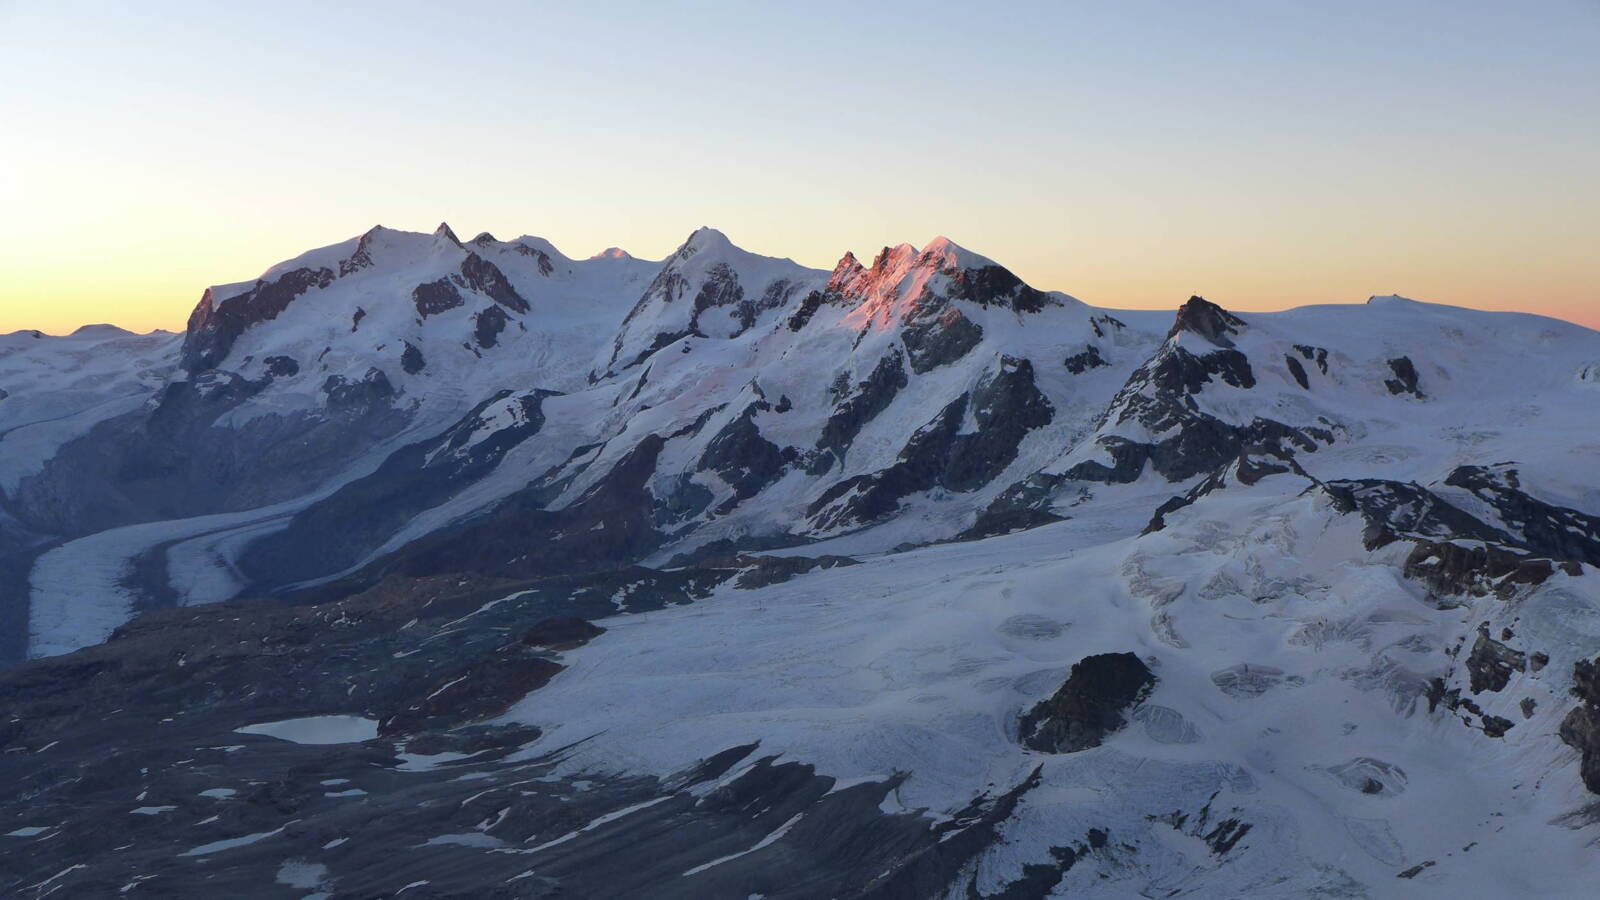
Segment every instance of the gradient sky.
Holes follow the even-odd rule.
[[[1030,283],[1107,306],[1173,307],[1194,292],[1241,311],[1363,299],[1379,292],[1476,307],[1544,312],[1600,328],[1600,0],[1383,2],[711,3],[0,2],[0,332],[32,327],[59,333],[89,322],[178,329],[207,284],[251,279],[277,261],[383,224],[424,231],[447,219],[459,233],[540,234],[580,258],[613,244],[658,259],[700,224],[715,225],[746,249],[830,268],[842,253],[944,235],[1011,268]]]

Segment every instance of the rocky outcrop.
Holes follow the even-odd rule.
[[[947,272],[950,282],[949,296],[953,299],[984,306],[996,306],[1022,313],[1037,313],[1054,302],[1048,294],[1028,286],[1010,270],[996,264],[985,264],[971,267],[956,267]]]
[[[1388,359],[1388,365],[1394,377],[1386,380],[1384,384],[1392,395],[1408,394],[1418,399],[1422,399],[1426,396],[1418,389],[1418,374],[1412,361],[1406,356]]]
[[[1526,671],[1526,654],[1492,638],[1489,633],[1488,624],[1479,625],[1478,634],[1466,661],[1471,692],[1475,694],[1485,691],[1499,692],[1507,686],[1513,674]]]
[[[1600,566],[1600,518],[1580,511],[1543,502],[1523,490],[1517,469],[1511,464],[1493,466],[1459,466],[1444,479],[1445,485],[1469,491],[1478,499],[1492,507],[1504,525],[1516,534],[1511,538],[1516,544],[1542,556]]]
[[[572,650],[605,633],[606,629],[580,618],[568,616],[541,620],[519,638],[522,645],[532,647],[541,647],[557,651]]]
[[[654,434],[646,436],[578,499],[562,509],[545,509],[544,492],[538,482],[518,491],[476,516],[432,533],[371,564],[357,577],[370,581],[391,573],[415,577],[462,570],[518,578],[619,570],[662,545],[664,535],[654,527],[653,498],[647,489],[665,440]],[[529,534],[543,535],[542,541],[527,541]]]
[[[530,308],[528,302],[516,290],[498,267],[474,253],[469,253],[459,269],[467,287],[490,298],[496,303],[516,313],[527,313]]]
[[[1238,334],[1245,325],[1244,320],[1217,305],[1198,296],[1192,296],[1180,309],[1169,334],[1169,338],[1185,332],[1196,334],[1222,349],[1235,347],[1231,337]]]
[[[1213,471],[1237,458],[1247,448],[1255,448],[1279,456],[1292,455],[1295,450],[1310,452],[1318,447],[1318,439],[1329,436],[1324,433],[1295,428],[1272,420],[1257,418],[1245,426],[1234,426],[1214,417],[1159,403],[1167,408],[1164,413],[1153,410],[1150,418],[1159,432],[1168,435],[1157,442],[1139,442],[1115,435],[1103,436],[1096,442],[1111,461],[1086,460],[1073,466],[1066,474],[1068,480],[1126,484],[1137,479],[1147,465],[1168,480],[1176,482]]]
[[[426,685],[423,694],[399,711],[379,718],[379,737],[392,737],[430,730],[447,730],[502,714],[528,694],[544,686],[565,667],[546,656],[518,642],[499,648],[461,670],[449,673],[440,683]]]
[[[1161,354],[1149,371],[1149,383],[1158,390],[1172,395],[1195,394],[1215,378],[1228,385],[1246,389],[1254,387],[1256,382],[1253,371],[1247,357],[1237,349],[1224,349],[1196,355],[1181,347],[1175,347]]]
[[[894,512],[902,498],[937,487],[959,492],[976,490],[1000,475],[1016,457],[1021,440],[1030,431],[1050,423],[1054,410],[1036,386],[1031,362],[1003,356],[997,369],[985,375],[974,389],[946,405],[936,417],[912,435],[890,468],[837,482],[809,506],[807,514],[820,529],[872,522]],[[963,433],[969,410],[975,429]]]
[[[357,413],[388,407],[397,393],[385,372],[373,366],[359,379],[349,379],[340,375],[329,376],[321,386],[328,410],[352,413]]]
[[[834,411],[825,424],[817,443],[817,449],[831,451],[842,456],[865,425],[889,407],[896,395],[909,384],[902,356],[896,351],[882,356],[866,379],[835,394]]]
[[[1087,346],[1084,351],[1065,358],[1064,364],[1068,371],[1075,375],[1081,374],[1091,369],[1110,365],[1101,355],[1097,347],[1091,344]]]
[[[1309,389],[1310,385],[1308,375],[1301,362],[1292,356],[1286,355],[1284,358],[1286,366],[1297,383],[1304,389]]]
[[[1019,726],[1019,739],[1026,748],[1049,753],[1071,753],[1099,746],[1107,736],[1126,726],[1125,714],[1148,696],[1157,681],[1147,665],[1134,653],[1122,652],[1090,656],[1073,665],[1068,678],[1052,696],[1041,702],[1022,717]]]
[[[1519,589],[1541,584],[1560,571],[1574,576],[1582,571],[1576,564],[1556,562],[1546,558],[1535,557],[1492,544],[1465,545],[1447,541],[1418,541],[1408,556],[1403,568],[1404,574],[1427,585],[1434,594],[1441,596],[1497,596],[1508,598]]]
[[[418,374],[426,368],[426,362],[421,350],[407,340],[404,344],[404,349],[401,356],[401,363],[403,371],[413,375]]]
[[[1571,693],[1581,702],[1564,719],[1559,728],[1560,739],[1581,753],[1580,776],[1584,785],[1591,793],[1600,794],[1600,657],[1593,660],[1578,660],[1574,666]]]
[[[408,445],[389,456],[373,473],[352,482],[294,515],[287,527],[263,537],[246,548],[237,565],[260,584],[282,584],[333,572],[358,562],[419,513],[437,505],[492,472],[509,451],[539,432],[544,422],[542,403],[553,392],[539,391],[518,395],[504,390],[480,404],[449,429],[434,438]]]
[[[779,447],[763,437],[754,421],[755,414],[768,406],[763,400],[750,404],[710,440],[697,466],[697,470],[714,472],[734,489],[735,500],[741,501],[752,497],[781,476],[789,461],[797,456],[792,452],[786,455]]]
[[[473,316],[473,330],[474,338],[479,347],[486,349],[496,346],[500,335],[508,325],[510,319],[500,306],[495,306],[481,311]]]
[[[60,448],[39,473],[24,479],[10,499],[12,513],[29,526],[50,534],[75,536],[127,524],[265,506],[308,493],[379,441],[399,431],[411,417],[393,404],[395,390],[381,371],[374,369],[361,379],[329,378],[323,382],[325,409],[249,417],[244,422],[228,423],[224,418],[260,392],[271,379],[250,380],[219,370],[166,385],[155,397],[154,406],[106,420]]]
[[[290,356],[275,355],[263,358],[263,369],[269,376],[277,378],[282,377],[291,377],[299,373],[300,369],[299,363]]]
[[[235,341],[247,329],[277,317],[299,296],[312,289],[327,287],[337,276],[328,268],[300,268],[283,273],[271,281],[259,280],[244,293],[225,298],[214,297],[213,289],[208,289],[188,320],[186,337],[181,353],[181,366],[192,374],[218,367],[225,360]]]
[[[942,308],[922,307],[901,333],[912,371],[919,375],[958,361],[979,344],[982,338],[982,329],[954,307],[946,306]]]
[[[1403,537],[1432,541],[1464,539],[1495,543],[1510,543],[1510,537],[1444,500],[1420,485],[1381,479],[1345,479],[1326,482],[1323,487],[1332,500],[1344,511],[1357,512],[1368,522],[1364,540],[1369,550]]]
[[[461,307],[466,302],[455,285],[449,278],[442,278],[437,280],[421,284],[415,287],[412,292],[413,303],[420,317],[424,318],[442,313],[451,309]]]

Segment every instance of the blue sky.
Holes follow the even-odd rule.
[[[1600,325],[1600,175],[1600,2],[1034,3],[338,4],[0,3],[0,117],[9,132],[0,154],[0,331],[108,320],[138,328],[177,327],[206,284],[247,279],[278,260],[378,224],[422,230],[448,219],[462,233],[541,234],[575,257],[618,244],[641,256],[663,256],[697,225],[714,224],[746,248],[828,267],[841,255],[944,234],[1009,266],[1032,283],[1109,306],[1174,306],[1195,291],[1243,310],[1397,293],[1446,303],[1540,311]]]

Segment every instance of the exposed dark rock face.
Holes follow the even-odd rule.
[[[1309,479],[1309,477],[1292,456],[1284,453],[1281,448],[1274,446],[1242,447],[1237,458],[1208,476],[1185,493],[1171,498],[1159,506],[1142,533],[1147,534],[1165,529],[1165,517],[1171,513],[1191,505],[1201,498],[1225,486],[1230,475],[1241,485],[1250,486],[1271,475],[1293,473]]]
[[[725,263],[719,263],[711,267],[694,299],[692,307],[691,327],[698,328],[700,317],[706,312],[712,309],[739,305],[744,300],[745,292],[734,270]]]
[[[1111,365],[1101,355],[1098,348],[1092,344],[1087,346],[1082,352],[1066,357],[1064,364],[1070,373],[1077,375],[1094,368],[1102,367]]]
[[[1027,528],[1063,519],[1048,510],[1055,493],[1065,480],[1065,476],[1042,473],[1033,473],[1003,490],[978,516],[973,525],[956,538],[960,540],[977,539],[1014,530],[1031,521],[1035,523]]]
[[[498,341],[498,337],[504,330],[509,322],[509,317],[498,305],[481,311],[474,316],[474,338],[479,346],[486,349],[494,347]]]
[[[517,313],[527,313],[530,307],[527,301],[518,293],[498,267],[474,253],[469,253],[459,268],[467,287],[491,298],[498,304]]]
[[[1436,595],[1497,596],[1507,599],[1520,589],[1541,584],[1560,571],[1575,576],[1582,571],[1576,564],[1529,556],[1494,545],[1466,546],[1450,542],[1419,541],[1409,556],[1404,568],[1406,576],[1424,582]]]
[[[859,565],[858,561],[849,557],[830,555],[819,557],[787,556],[763,556],[741,555],[723,562],[709,561],[704,565],[709,568],[729,567],[742,570],[734,582],[735,587],[741,589],[756,589],[786,582],[814,570]]]
[[[321,388],[326,397],[327,406],[330,410],[349,411],[359,411],[388,406],[395,397],[395,391],[387,376],[380,369],[370,368],[360,380],[351,380],[339,375],[330,376],[324,383]]]
[[[463,305],[465,301],[454,283],[447,277],[422,284],[413,289],[413,301],[419,315],[425,318]]]
[[[1306,361],[1314,361],[1321,373],[1325,375],[1329,372],[1328,361],[1328,351],[1324,348],[1301,344],[1297,344],[1293,347]]]
[[[1001,266],[992,264],[979,267],[954,269],[946,273],[950,280],[950,298],[985,306],[994,305],[1024,313],[1038,312],[1053,303],[1049,295],[1030,287],[1009,270]]]
[[[709,441],[697,467],[698,471],[713,471],[734,489],[736,501],[748,499],[779,478],[785,470],[788,460],[779,447],[763,437],[754,421],[755,414],[767,405],[763,400],[749,405]]]
[[[408,374],[417,374],[423,371],[427,365],[421,350],[416,347],[409,342],[404,342],[404,349],[401,357],[402,369]]]
[[[441,222],[433,232],[434,236],[442,238],[453,244],[460,246],[464,246],[447,222]]]
[[[1090,318],[1089,323],[1097,338],[1104,338],[1111,334],[1120,332],[1126,329],[1126,324],[1109,315],[1101,314]]]
[[[240,568],[261,583],[282,584],[337,571],[359,561],[419,513],[442,502],[495,469],[508,451],[539,432],[544,420],[541,403],[552,392],[538,391],[514,397],[506,390],[481,403],[443,434],[399,449],[370,474],[352,482],[293,516],[288,527],[250,544],[239,560]],[[483,432],[501,418],[505,424],[485,436]]]
[[[228,372],[215,371],[169,384],[156,396],[156,407],[109,419],[64,445],[37,475],[24,479],[11,499],[11,513],[30,527],[49,534],[75,536],[127,524],[263,506],[307,493],[372,445],[402,428],[410,416],[390,403],[394,391],[380,373],[349,385],[341,380],[332,384],[326,411],[255,416],[243,424],[220,426],[217,421],[263,388],[268,381],[252,382]]]
[[[501,647],[457,672],[450,673],[440,684],[429,684],[422,694],[402,710],[379,719],[379,735],[386,738],[429,730],[447,730],[502,714],[528,694],[544,686],[565,666],[517,642]]]
[[[953,882],[965,865],[1000,839],[999,826],[1013,814],[1024,795],[1040,784],[1042,767],[1034,770],[1027,779],[993,800],[982,796],[947,821],[935,826],[898,854],[899,864],[874,878],[856,896],[864,900],[913,900],[936,895]]]
[[[1600,657],[1593,660],[1579,660],[1574,664],[1572,694],[1581,702],[1564,719],[1559,729],[1560,740],[1581,752],[1580,776],[1585,786],[1591,793],[1600,794]]]
[[[902,356],[897,350],[880,358],[867,379],[857,384],[845,395],[835,398],[835,410],[824,426],[817,444],[818,450],[832,450],[842,455],[865,425],[889,407],[895,396],[909,384]]]
[[[1259,417],[1247,426],[1233,426],[1205,414],[1189,412],[1182,407],[1157,401],[1147,407],[1152,430],[1171,435],[1153,444],[1136,442],[1114,435],[1101,438],[1098,443],[1112,458],[1111,465],[1092,460],[1075,465],[1067,473],[1068,479],[1110,483],[1127,483],[1137,479],[1147,464],[1170,481],[1179,481],[1210,472],[1234,460],[1246,448],[1255,448],[1279,456],[1291,456],[1294,450],[1314,451],[1318,445],[1314,437],[1325,437]]]
[[[512,245],[513,250],[522,255],[536,259],[540,274],[547,277],[554,271],[554,264],[548,253],[543,250],[534,248],[519,242]]]
[[[1398,395],[1404,393],[1420,399],[1426,397],[1418,388],[1418,374],[1412,362],[1408,357],[1404,356],[1388,360],[1388,364],[1395,377],[1384,381],[1391,394]]]
[[[514,493],[479,515],[431,534],[374,563],[360,577],[368,580],[391,572],[415,576],[465,570],[515,578],[616,570],[660,547],[663,537],[653,522],[653,499],[646,487],[665,441],[657,435],[648,435],[579,499],[560,510],[546,510],[538,483]],[[543,541],[528,542],[527,534],[548,535]]]
[[[1493,738],[1502,738],[1515,724],[1508,718],[1492,715],[1481,715],[1481,729],[1485,736]]]
[[[196,373],[217,367],[227,356],[233,344],[245,330],[262,322],[274,319],[285,310],[294,299],[311,289],[325,287],[337,277],[330,268],[301,268],[284,273],[271,282],[260,280],[246,292],[227,298],[218,298],[208,289],[188,319],[187,334],[181,355],[181,365],[187,372]]]
[[[806,326],[824,301],[825,296],[821,291],[812,290],[802,301],[800,305],[787,321],[787,327],[792,332],[798,332]]]
[[[971,414],[977,426],[976,434],[951,436],[950,449],[939,483],[954,491],[972,490],[987,484],[1000,474],[1016,457],[1019,444],[1028,431],[1050,424],[1054,414],[1052,406],[1035,384],[1034,370],[1030,360],[1001,356],[997,370],[985,374],[971,394]]]
[[[50,540],[44,535],[35,533],[14,519],[0,506],[0,668],[26,657],[29,638],[30,571],[38,554],[49,546]]]
[[[958,541],[970,541],[1027,530],[1062,521],[1068,518],[1045,510],[1025,507],[1004,509],[992,504],[980,513],[972,525],[956,534],[951,540]]]
[[[952,305],[938,310],[929,309],[919,312],[900,334],[906,348],[911,368],[916,374],[925,374],[939,367],[959,360],[979,344],[982,338],[982,330]]]
[[[624,370],[638,366],[662,349],[677,343],[687,337],[705,337],[695,330],[685,330],[683,331],[658,333],[653,339],[651,345],[643,350],[623,366]],[[622,345],[620,338],[615,347],[612,362],[615,363],[615,354],[620,352]]]
[[[1363,539],[1369,549],[1384,545],[1402,536],[1435,540],[1465,538],[1495,543],[1510,541],[1509,537],[1433,494],[1418,484],[1378,479],[1352,479],[1327,482],[1324,486],[1332,499],[1344,510],[1359,512],[1369,524]]]
[[[1149,382],[1159,390],[1175,395],[1200,393],[1203,385],[1212,382],[1213,375],[1229,385],[1246,389],[1254,387],[1256,381],[1247,357],[1238,350],[1230,349],[1219,350],[1197,356],[1181,347],[1174,347],[1160,355],[1149,373]]]
[[[266,357],[263,361],[263,367],[267,374],[273,377],[291,377],[299,373],[300,367],[296,360],[287,356],[278,355]]]
[[[893,466],[878,472],[841,481],[824,492],[807,511],[820,528],[875,521],[893,512],[905,496],[939,486],[954,491],[971,491],[989,483],[1010,465],[1026,432],[1050,423],[1054,410],[1035,384],[1031,362],[1002,356],[998,370],[988,373],[971,393],[959,397],[910,437]],[[976,430],[960,433],[970,406]]]
[[[1198,296],[1193,296],[1180,308],[1168,338],[1181,332],[1191,332],[1220,347],[1231,348],[1235,345],[1230,336],[1239,334],[1239,329],[1246,326],[1244,320],[1228,312],[1221,307]]]
[[[580,618],[568,616],[546,619],[536,624],[521,637],[520,643],[526,646],[546,648],[559,651],[574,649],[603,634],[607,630]]]
[[[1285,361],[1286,365],[1292,376],[1303,389],[1309,389],[1310,385],[1308,375],[1300,361],[1291,356],[1285,355]]]
[[[1483,624],[1479,627],[1478,635],[1465,664],[1470,674],[1470,690],[1475,694],[1485,691],[1498,692],[1506,687],[1513,673],[1526,671],[1526,654],[1513,649],[1489,636],[1487,625]]]
[[[1214,471],[1236,459],[1244,448],[1250,447],[1286,457],[1297,451],[1315,452],[1320,443],[1333,443],[1333,432],[1318,425],[1294,426],[1258,416],[1246,425],[1234,425],[1202,411],[1194,397],[1216,381],[1245,391],[1254,388],[1257,380],[1248,358],[1234,347],[1230,336],[1246,325],[1243,320],[1195,296],[1180,310],[1171,334],[1194,333],[1221,348],[1198,355],[1170,340],[1143,366],[1134,372],[1109,407],[1102,424],[1135,426],[1158,439],[1137,441],[1114,433],[1104,435],[1096,441],[1111,461],[1086,460],[1067,471],[1067,480],[1124,483],[1137,479],[1147,464],[1170,481],[1180,481]]]
[[[375,264],[371,254],[371,244],[375,234],[380,229],[374,228],[363,234],[358,241],[357,247],[351,256],[341,261],[339,268],[339,277],[343,277],[370,267]]]
[[[1024,746],[1041,752],[1071,753],[1099,746],[1109,734],[1121,729],[1126,724],[1125,713],[1148,696],[1157,680],[1148,667],[1133,653],[1122,652],[1089,656],[1072,666],[1068,679],[1051,697],[1039,703],[1021,718],[1018,737]]]
[[[1521,483],[1515,467],[1501,466],[1461,466],[1452,471],[1445,480],[1446,485],[1465,489],[1494,508],[1504,523],[1519,533],[1515,543],[1536,553],[1562,560],[1576,560],[1600,567],[1600,518],[1570,508],[1555,506],[1536,499],[1521,489]]]
[[[1243,822],[1236,816],[1222,816],[1214,814],[1212,808],[1218,795],[1213,794],[1206,804],[1192,818],[1189,813],[1177,810],[1163,816],[1148,816],[1149,820],[1163,823],[1178,831],[1200,839],[1208,845],[1215,856],[1221,857],[1229,854],[1253,828],[1252,824]],[[1235,807],[1232,812],[1236,814],[1242,811]]]
[[[769,310],[786,307],[794,295],[803,285],[787,279],[777,279],[770,283],[759,299],[744,298],[735,304],[735,308],[730,314],[738,324],[735,336],[753,327],[763,313]]]

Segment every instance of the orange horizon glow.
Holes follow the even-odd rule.
[[[947,0],[778,4],[510,4],[469,14],[421,1],[240,4],[0,1],[0,80],[20,88],[0,95],[0,331],[70,332],[84,323],[179,330],[207,285],[252,280],[272,264],[384,224],[429,232],[443,218],[460,234],[543,235],[575,259],[614,245],[642,258],[664,258],[698,225],[713,224],[746,250],[829,270],[847,249],[870,260],[880,248],[946,234],[1041,289],[1063,291],[1098,307],[1174,309],[1193,293],[1243,313],[1396,294],[1447,305],[1542,314],[1600,329],[1600,3],[1554,0],[1532,9],[1483,0],[1356,0],[1335,6],[1246,0],[1221,6],[1156,0],[1086,5],[1024,0],[990,11]],[[661,53],[671,46],[737,47],[737,53]]]

